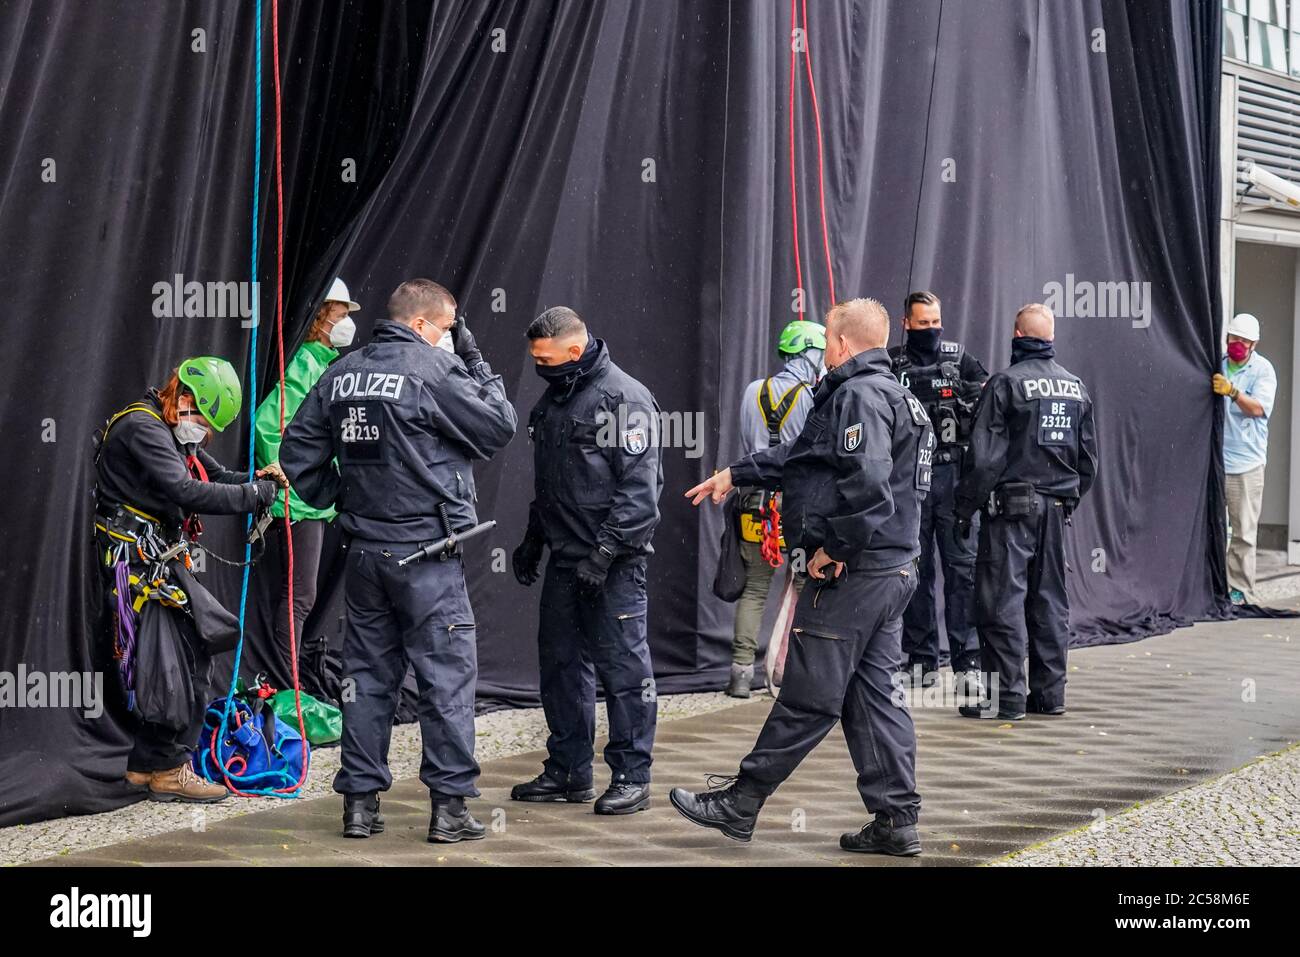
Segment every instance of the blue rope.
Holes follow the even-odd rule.
[[[250,261],[251,280],[257,290],[259,251],[259,212],[262,104],[262,23],[263,19],[262,0],[255,0],[256,37],[255,54],[255,113],[254,168],[252,199],[252,235]],[[244,556],[238,619],[240,636],[235,652],[232,674],[219,728],[216,749],[219,756],[228,728],[228,722],[235,709],[234,700],[241,665],[251,564],[252,544],[246,542]],[[257,332],[260,327],[260,295],[252,295],[253,311],[250,336],[248,381],[251,395],[256,396],[257,372]],[[255,481],[255,467],[256,402],[249,402],[248,480]],[[247,788],[242,786],[245,779],[239,775],[226,772],[226,776],[239,785],[242,792],[286,798],[299,797],[301,787],[287,793],[276,793],[273,788]],[[253,516],[250,512],[246,521],[246,538],[252,527]],[[265,777],[266,773],[251,775],[249,779]],[[200,764],[207,769],[207,756]],[[266,720],[275,720],[274,711]],[[224,779],[218,777],[214,783],[223,783]]]

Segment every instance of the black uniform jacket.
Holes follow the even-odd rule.
[[[431,346],[404,323],[380,321],[369,344],[332,364],[303,402],[286,432],[280,451],[280,464],[300,497],[313,507],[337,506],[339,528],[355,537],[384,542],[428,542],[477,524],[472,460],[487,460],[511,441],[518,421],[500,380],[483,361],[468,371],[459,356]],[[444,506],[452,529],[444,528],[439,507]]]
[[[754,453],[731,467],[736,486],[780,487],[783,491],[782,523],[787,542],[803,550],[808,559],[821,547],[834,560],[846,563],[851,570],[878,570],[898,567],[919,556],[920,505],[930,488],[934,434],[921,403],[893,377],[888,353],[882,348],[861,352],[826,375],[815,391],[814,408],[798,437],[792,442]]]

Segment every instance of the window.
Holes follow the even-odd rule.
[[[1245,61],[1262,68],[1300,77],[1300,0],[1222,0],[1223,16],[1223,55]]]

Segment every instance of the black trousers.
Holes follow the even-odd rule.
[[[904,615],[903,649],[909,662],[920,662],[928,670],[937,670],[941,661],[935,596],[936,576],[935,548],[937,544],[944,582],[945,611],[944,616],[950,660],[954,672],[980,667],[979,636],[974,622],[976,539],[955,537],[955,493],[960,471],[960,462],[934,465],[930,492],[921,505],[919,583]]]
[[[998,704],[1003,709],[1022,710],[1029,697],[1042,708],[1064,705],[1069,627],[1069,609],[1065,581],[1065,505],[1058,499],[1039,495],[1037,514],[1023,518],[986,518],[980,529],[977,569],[976,621],[980,639],[984,671],[997,681]]]
[[[651,778],[652,751],[657,721],[657,704],[646,632],[647,597],[644,560],[617,562],[610,569],[604,588],[593,600],[578,590],[574,568],[548,562],[541,600],[539,635],[540,694],[550,734],[547,743],[546,774],[573,787],[589,787],[593,778],[596,688],[597,677],[604,691],[609,722],[609,740],[603,755],[615,782],[648,783]]]
[[[796,607],[781,692],[761,730],[753,751],[741,761],[738,785],[744,792],[763,797],[773,793],[840,720],[858,776],[857,786],[867,811],[898,826],[916,823],[921,803],[915,788],[915,728],[904,697],[896,689],[893,678],[902,668],[901,616],[917,585],[914,565],[885,575],[848,571],[833,585],[809,578]]]
[[[127,770],[134,772],[151,772],[171,769],[189,761],[202,730],[204,713],[211,696],[211,661],[196,633],[189,616],[178,610],[168,609],[168,613],[176,615],[181,633],[189,646],[194,665],[191,677],[193,689],[190,705],[190,719],[186,727],[178,731],[145,722],[127,710],[124,695],[114,710],[121,715],[125,724],[132,729],[133,739],[127,762]],[[99,623],[100,642],[97,651],[97,666],[110,676],[109,680],[121,687],[117,662],[113,659],[113,648],[116,636],[116,606],[114,570],[99,563],[102,584]]]
[[[274,592],[275,609],[274,644],[272,648],[260,650],[258,657],[266,671],[271,685],[280,690],[292,688],[292,657],[290,653],[289,624],[288,550],[283,520],[277,520],[267,532],[267,547],[272,553],[259,569],[261,586]],[[294,558],[293,581],[293,605],[294,635],[300,658],[304,637],[304,625],[316,602],[317,586],[326,522],[322,520],[304,519],[292,523],[291,530]]]
[[[476,782],[480,769],[474,757],[474,701],[477,676],[476,631],[460,558],[425,560],[400,568],[397,561],[418,549],[421,543],[383,543],[353,539],[348,544],[346,610],[343,656],[343,728],[340,769],[332,786],[343,795],[388,790],[393,780],[387,762],[394,713],[409,660],[416,677],[423,750],[420,779],[436,797],[478,796]]]

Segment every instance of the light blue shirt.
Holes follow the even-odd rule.
[[[1226,474],[1240,474],[1265,465],[1268,433],[1268,422],[1273,406],[1277,384],[1276,374],[1271,363],[1257,352],[1252,354],[1246,364],[1235,373],[1230,373],[1227,357],[1223,359],[1222,373],[1242,392],[1259,402],[1265,411],[1262,417],[1247,417],[1233,399],[1225,396],[1226,410],[1223,447],[1224,465]]]

